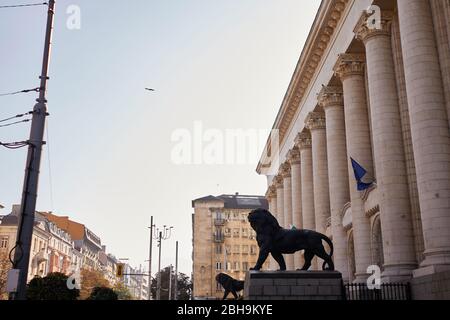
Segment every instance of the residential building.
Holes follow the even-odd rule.
[[[71,220],[66,216],[57,216],[51,213],[43,213],[46,219],[54,223],[60,228],[68,233],[74,241],[74,248],[78,250],[83,256],[83,262],[82,267],[91,270],[100,270],[99,259],[99,255],[102,249],[100,238],[96,235],[83,224]]]
[[[193,219],[193,296],[198,299],[217,299],[223,296],[222,288],[215,280],[216,275],[220,273],[226,273],[234,278],[243,280],[247,271],[256,264],[259,250],[256,241],[255,233],[251,228],[247,218],[250,211],[259,208],[268,209],[268,202],[263,196],[249,196],[236,194],[233,195],[209,196],[191,201],[194,209]]]

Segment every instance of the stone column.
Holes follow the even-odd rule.
[[[450,138],[442,80],[430,6],[429,1],[417,0],[397,0],[401,40],[404,57],[406,87],[410,112],[413,147],[416,164],[417,178],[425,244],[425,259],[421,265],[426,270],[421,270],[416,275],[438,272],[442,269],[446,270],[450,269]]]
[[[447,18],[450,14],[450,1],[446,0],[445,1],[439,0],[430,0],[431,8],[433,16],[434,26],[436,37],[437,46],[443,84],[449,123],[450,123],[450,38],[449,31],[450,26]]]
[[[266,198],[268,201],[269,206],[269,210],[276,218],[277,201],[277,197],[276,199],[277,194],[275,186],[271,185],[268,189],[268,190],[266,194]],[[277,270],[278,266],[276,262],[273,258],[274,257],[270,256],[269,265],[269,270]]]
[[[280,226],[284,226],[284,181],[281,175],[277,175],[279,176],[276,176],[274,181],[276,189],[277,203],[277,214],[276,216]]]
[[[397,90],[391,38],[391,24],[393,16],[393,12],[382,12],[381,29],[368,29],[367,15],[363,14],[355,30],[358,39],[364,42],[367,54],[367,66],[375,162],[377,175],[377,183],[380,197],[379,202],[380,207],[384,260],[384,268],[383,277],[386,282],[393,282],[407,280],[412,277],[412,272],[417,266],[414,245],[415,241],[411,216],[411,211],[401,121]]]
[[[301,163],[301,179],[302,201],[302,208],[303,228],[309,230],[315,230],[315,219],[314,200],[313,167],[311,137],[309,131],[305,131],[296,137],[296,146],[300,149]],[[317,270],[317,259],[314,259],[310,270]]]
[[[370,233],[371,229],[369,219],[365,216],[364,205],[362,199],[362,193],[357,190],[357,185],[349,157],[352,157],[368,171],[368,176],[373,175],[373,164],[368,111],[366,97],[365,79],[364,75],[365,69],[365,59],[364,55],[349,54],[341,54],[338,59],[335,69],[336,74],[341,80],[343,84],[347,148],[348,157],[347,161],[348,165],[351,206],[354,241],[356,274],[355,275],[355,282],[365,282],[368,276],[367,269],[371,264],[371,246]]]
[[[284,193],[284,223],[283,227],[287,229],[291,228],[293,220],[292,209],[292,194],[291,173],[291,169],[290,164],[287,162],[282,165],[280,172],[283,178],[284,190],[283,195]],[[287,270],[294,270],[294,254],[288,254],[284,256],[286,264]]]
[[[343,226],[341,215],[344,207],[350,200],[347,153],[345,125],[344,103],[343,98],[343,91],[341,87],[328,86],[323,88],[319,95],[319,104],[324,108],[326,116],[328,165],[330,202],[332,239],[334,246],[334,258],[335,268],[342,273],[344,282],[349,282],[348,258],[347,247],[347,233]]]
[[[313,112],[308,115],[305,123],[307,127],[311,132],[312,140],[313,174],[314,195],[315,223],[315,230],[325,235],[327,222],[330,216],[329,193],[328,165],[327,156],[326,126],[325,119],[325,114],[322,112]]]
[[[292,190],[292,202],[293,224],[297,229],[303,229],[302,212],[302,201],[301,178],[301,166],[300,151],[298,147],[294,147],[288,154],[288,159],[291,166]],[[294,256],[294,263],[295,269],[300,269],[304,266],[304,261],[302,252],[297,252]]]

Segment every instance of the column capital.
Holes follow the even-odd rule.
[[[318,95],[318,99],[319,105],[325,109],[329,107],[337,106],[339,107],[343,107],[344,103],[343,88],[338,86],[323,86],[322,89]]]
[[[283,179],[286,178],[290,178],[291,176],[291,167],[289,162],[288,161],[284,163],[283,163],[280,168],[280,173]]]
[[[391,29],[392,21],[394,17],[394,13],[391,11],[381,11],[381,21],[375,21],[373,17],[366,10],[361,16],[354,30],[357,39],[362,41],[365,43],[375,36],[391,36]],[[372,19],[373,21],[369,21]]]
[[[340,54],[334,68],[335,75],[339,77],[342,80],[350,76],[355,75],[364,75],[366,62],[365,61],[365,54]]]
[[[277,174],[279,175],[275,176],[274,181],[274,185],[276,189],[283,189],[284,187],[284,180],[281,174]]]
[[[322,112],[310,112],[305,121],[306,126],[310,131],[327,129],[326,128],[326,123],[325,114]]]
[[[288,160],[291,165],[291,166],[296,164],[300,164],[301,163],[300,150],[296,145],[294,148],[289,151],[288,156]]]
[[[300,150],[307,149],[311,149],[312,147],[312,140],[311,136],[309,132],[303,132],[298,134],[295,140],[296,145],[299,149]]]
[[[270,185],[268,189],[265,196],[267,200],[268,199],[269,200],[277,197],[276,190],[276,189],[275,185]]]

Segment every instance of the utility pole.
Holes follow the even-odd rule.
[[[172,300],[172,266],[173,268],[172,263],[169,267],[169,283],[168,296],[168,300]]]
[[[153,236],[154,238],[153,231],[154,226],[153,221],[153,216],[151,216],[151,223],[149,228],[150,230],[150,235],[149,254],[149,264],[148,269],[149,267],[148,273],[149,271],[148,278],[148,300],[151,300],[151,290],[152,278],[151,274],[152,270],[152,254]]]
[[[163,227],[163,231],[158,231],[158,237],[159,255],[158,268],[157,289],[157,300],[161,300],[161,257],[162,241],[165,240],[169,239],[171,235],[171,231],[173,227],[168,228],[165,224]]]
[[[175,275],[174,292],[175,292],[174,296],[174,300],[178,300],[178,241],[176,241],[176,251],[175,268]]]
[[[26,288],[31,245],[36,205],[38,186],[42,147],[45,143],[43,140],[47,114],[47,102],[46,97],[47,83],[49,79],[48,74],[51,50],[51,46],[53,27],[55,8],[55,0],[49,0],[45,42],[43,57],[42,72],[40,78],[39,98],[37,99],[37,103],[34,107],[31,127],[27,160],[21,204],[21,211],[18,224],[17,239],[14,258],[13,269],[19,270],[19,274],[17,292],[11,294],[10,299],[21,300],[26,300]]]

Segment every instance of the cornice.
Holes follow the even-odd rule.
[[[292,78],[290,84],[286,93],[274,124],[273,129],[279,130],[280,146],[284,142],[286,135],[300,105],[317,71],[324,54],[329,45],[337,27],[350,0],[323,0],[316,17]],[[269,145],[270,139],[267,143]]]

